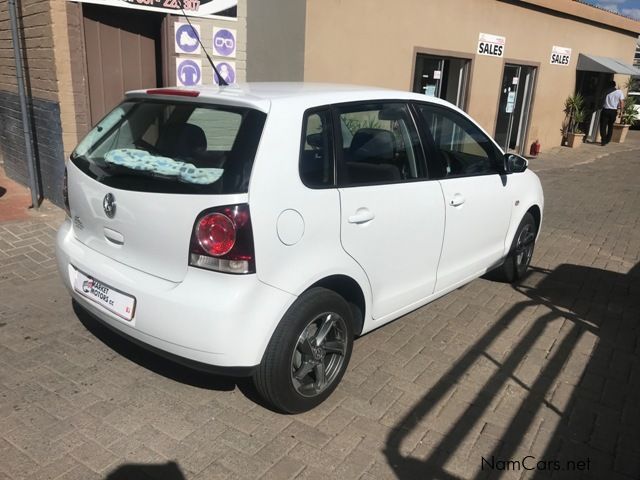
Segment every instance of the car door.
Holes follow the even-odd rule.
[[[499,174],[499,164],[503,157],[502,152],[477,125],[460,113],[445,106],[421,103],[416,105],[422,132],[430,146],[429,169],[439,176],[446,205],[446,225],[443,246],[437,276],[436,292],[455,287],[483,273],[500,262],[504,253],[505,239],[512,211],[510,186],[507,176]]]
[[[372,318],[379,320],[432,294],[435,288],[437,267],[444,233],[444,203],[441,188],[437,181],[428,181],[423,152],[413,118],[407,104],[402,102],[380,103],[343,104],[334,110],[334,123],[347,128],[348,135],[336,129],[338,152],[338,180],[341,208],[341,242],[346,252],[360,264],[367,275],[372,289]]]

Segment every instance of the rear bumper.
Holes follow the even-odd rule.
[[[65,285],[78,304],[108,326],[136,342],[157,352],[198,369],[245,376],[259,363],[276,326],[296,297],[261,282],[256,275],[228,275],[189,267],[183,282],[175,283],[145,273],[115,261],[87,247],[75,239],[68,219],[60,228],[57,238],[57,257],[60,274]],[[106,309],[74,291],[72,284],[76,268],[112,287],[135,297],[136,309],[134,318],[130,321],[123,320]]]

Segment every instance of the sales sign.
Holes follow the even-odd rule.
[[[570,62],[572,49],[564,47],[557,46],[553,46],[550,59],[550,64],[555,65],[568,66]]]
[[[500,36],[484,33],[479,34],[478,48],[477,52],[482,55],[498,57],[503,57],[506,41],[506,37]]]

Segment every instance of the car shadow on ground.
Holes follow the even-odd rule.
[[[517,385],[526,392],[515,412],[496,435],[492,446],[471,451],[465,462],[475,470],[472,478],[500,478],[508,472],[487,466],[481,459],[522,460],[525,435],[535,429],[540,416],[556,417],[547,440],[539,448],[545,450],[528,461],[527,467],[535,467],[533,471],[525,472],[522,464],[519,470],[530,478],[575,478],[609,478],[614,469],[620,474],[614,478],[640,478],[640,413],[636,407],[640,399],[640,392],[636,385],[638,370],[640,302],[640,263],[625,275],[601,269],[565,264],[551,271],[533,268],[527,278],[513,288],[528,297],[513,306],[482,335],[449,369],[424,396],[395,426],[386,440],[385,455],[398,478],[422,478],[455,479],[464,477],[451,473],[447,466],[473,430],[489,411],[493,401],[509,383]],[[475,397],[445,429],[427,455],[417,458],[403,453],[402,444],[417,429],[428,429],[428,419],[456,385],[470,374],[472,366],[479,360],[489,360],[496,368],[474,393]],[[557,320],[564,321],[556,342],[549,350],[545,359],[539,362],[540,372],[528,382],[519,379],[516,371],[550,323]],[[524,310],[536,310],[518,340],[501,361],[491,357],[489,348]],[[584,368],[573,368],[576,381],[565,385],[566,401],[557,400],[552,391],[579,344],[588,332],[597,338],[591,351],[580,350],[574,355],[584,355]],[[566,461],[589,462],[582,471],[566,471],[571,466]],[[536,468],[539,460],[554,462],[545,470]]]
[[[163,464],[126,464],[118,467],[107,475],[104,480],[186,480],[185,476],[178,465],[171,461]]]
[[[195,369],[181,364],[157,354],[140,346],[115,332],[96,318],[89,312],[73,300],[72,307],[78,319],[91,334],[109,348],[129,360],[150,371],[183,384],[199,388],[220,391],[231,391],[237,388],[250,400],[266,408],[270,409],[259,396],[250,378],[234,377],[229,377]]]

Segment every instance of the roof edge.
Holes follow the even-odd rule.
[[[635,34],[640,34],[640,22],[631,18],[585,3],[580,0],[520,0],[520,3],[526,3],[574,17],[579,20],[586,20]]]

